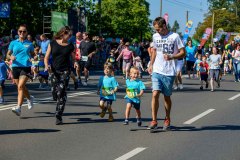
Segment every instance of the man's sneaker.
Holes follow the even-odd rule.
[[[165,119],[164,121],[163,130],[166,131],[170,130],[170,119]]]
[[[83,82],[83,84],[82,82],[83,86],[87,86],[88,85],[87,82]]]
[[[205,88],[208,88],[208,84],[207,82]]]
[[[113,119],[113,115],[109,115],[108,121],[111,122],[112,122],[114,118]]]
[[[151,122],[147,129],[154,130],[152,129],[157,129],[158,128],[157,124],[158,125],[157,121],[151,121]]]
[[[202,87],[201,85],[200,90],[203,90],[203,86]]]
[[[101,114],[100,112],[100,117],[103,118],[105,116],[107,108],[105,106],[104,110],[103,108]]]
[[[137,118],[137,125],[140,126],[142,125],[142,122],[141,118]]]
[[[129,122],[126,118],[123,123],[124,125],[128,125],[129,123]]]
[[[12,112],[16,114],[18,116],[22,115],[21,114],[21,107],[13,107],[12,110]]]
[[[63,124],[62,121],[62,116],[58,115],[56,115],[56,123],[54,124],[58,125],[62,125]]]
[[[78,86],[78,82],[76,82],[78,81],[74,82],[74,89],[77,90]]]
[[[179,84],[179,89],[182,90],[183,88],[183,84]]]
[[[34,107],[33,100],[34,102],[34,97],[31,95],[29,100],[27,100],[28,105],[28,109],[32,109]]]

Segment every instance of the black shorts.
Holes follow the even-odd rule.
[[[0,88],[1,86],[4,90],[5,87],[4,82],[6,81],[4,80],[0,80]]]
[[[85,69],[89,70],[92,64],[92,60],[90,59],[86,60],[88,61],[79,61],[80,68],[87,68]]]
[[[30,78],[31,76],[31,67],[12,67],[13,80],[14,79],[19,79],[20,76],[26,76]]]
[[[199,75],[201,76],[201,81],[207,81],[208,79],[208,74],[203,74]]]
[[[186,67],[187,71],[193,71],[193,67],[195,62],[191,61],[186,61]]]
[[[44,80],[48,80],[49,75],[45,75],[39,74],[39,78],[43,78]]]

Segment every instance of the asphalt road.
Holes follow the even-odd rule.
[[[200,91],[199,79],[183,79],[184,83],[184,89],[173,92],[172,99],[173,103],[171,116],[172,126],[172,131],[164,132],[150,133],[149,130],[144,130],[151,120],[151,84],[148,76],[144,76],[143,81],[146,83],[147,89],[142,99],[141,107],[143,123],[143,127],[138,128],[135,119],[136,113],[132,110],[131,115],[132,119],[128,126],[123,126],[125,107],[124,94],[125,96],[124,81],[119,75],[117,79],[121,87],[117,95],[117,101],[113,103],[114,118],[114,122],[107,122],[108,114],[103,118],[98,117],[100,110],[98,106],[99,97],[96,93],[96,87],[99,76],[92,76],[87,87],[83,87],[74,92],[72,83],[71,89],[68,93],[68,100],[63,118],[64,124],[56,127],[54,114],[55,108],[55,102],[52,101],[50,91],[40,90],[37,83],[27,83],[30,89],[30,93],[36,97],[35,106],[32,110],[28,110],[26,106],[22,108],[22,116],[19,118],[11,112],[10,108],[16,104],[17,95],[16,88],[8,83],[6,88],[5,97],[7,103],[0,106],[0,160],[116,160],[123,160],[127,159],[134,160],[208,160],[240,160],[240,154],[240,83],[234,83],[232,75],[224,76],[221,87],[214,92],[207,90]],[[158,121],[160,128],[163,124],[164,113],[163,104],[163,98],[161,94],[160,102],[159,119]],[[130,129],[137,129],[136,131],[130,131]]]

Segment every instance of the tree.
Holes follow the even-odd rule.
[[[171,31],[176,32],[178,32],[179,28],[180,30],[179,23],[176,21],[178,20],[175,20],[173,25],[171,29]]]
[[[214,25],[214,35],[215,35],[218,28],[224,28],[222,29],[226,32],[240,32],[240,23],[237,19],[237,18],[234,13],[230,12],[226,10],[223,11],[219,10],[216,15],[216,13],[215,12]],[[204,32],[206,28],[210,27],[211,29],[212,25],[212,14],[209,13],[204,20],[202,24],[201,22],[196,29],[196,31],[193,37],[195,39],[200,41]],[[209,40],[210,42],[210,39]]]
[[[143,33],[150,31],[149,24],[149,4],[146,0],[136,0],[132,1],[126,0],[102,0],[102,26],[104,26],[103,31],[103,32],[108,34],[110,36],[117,36],[129,38],[137,38],[139,39]]]

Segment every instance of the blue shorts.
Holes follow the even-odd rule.
[[[171,96],[172,94],[172,88],[175,78],[175,76],[167,76],[157,73],[154,72],[152,75],[152,91],[156,91],[157,90],[162,92],[160,93],[162,93],[166,96]]]
[[[140,110],[140,103],[136,103],[131,100],[132,99],[126,98],[126,103],[131,103],[131,104],[136,110]]]
[[[107,104],[112,105],[113,100],[104,98],[105,97],[100,97],[100,101],[108,102],[107,103]]]

